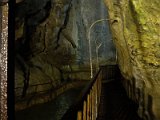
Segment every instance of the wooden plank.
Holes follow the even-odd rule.
[[[86,120],[87,118],[87,103],[88,102],[84,101],[83,106],[83,120]]]
[[[83,120],[82,117],[82,111],[78,111],[77,116],[77,120]]]

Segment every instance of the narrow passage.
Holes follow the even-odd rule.
[[[138,105],[128,98],[124,88],[123,87],[120,81],[117,81],[115,80],[108,83],[106,82],[102,83],[102,89],[101,100],[99,109],[99,113],[98,118],[97,120],[142,120],[138,115],[136,111],[137,111],[138,107]]]

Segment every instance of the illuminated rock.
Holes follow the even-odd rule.
[[[151,112],[153,112],[156,120],[160,120],[160,105],[158,101],[160,101],[160,54],[160,15],[160,7],[159,0],[128,0],[104,0],[108,8],[110,23],[114,40],[118,53],[118,60],[121,71],[125,78],[132,81],[135,80],[135,85],[136,89],[140,89],[141,93],[145,96],[141,96],[139,100],[140,107],[139,108],[139,112],[140,116],[146,119],[152,117]],[[147,108],[148,104],[148,96],[152,96],[151,97],[153,103],[150,107],[152,108]],[[151,111],[147,110],[151,109]],[[133,83],[132,86],[133,88]]]

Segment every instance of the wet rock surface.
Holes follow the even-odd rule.
[[[159,0],[152,0],[154,1],[146,0],[106,0],[106,4],[108,8],[108,10],[112,32],[114,39],[113,38],[118,54],[118,60],[120,68],[122,73],[125,78],[132,81],[126,81],[129,87],[126,87],[127,91],[129,91],[129,96],[138,101],[139,105],[140,105],[139,109],[139,113],[141,117],[145,118],[146,120],[155,119],[157,120],[160,119],[160,105],[158,101],[160,98],[160,60],[158,51],[160,51],[160,45],[159,47],[160,39],[160,31],[159,27],[160,21],[160,17],[158,12],[160,12]]]
[[[105,6],[102,1],[92,0],[85,1],[71,0],[18,0],[16,1],[15,20],[15,48],[16,52],[15,57],[15,96],[19,98],[25,99],[29,94],[39,94],[39,93],[55,89],[58,86],[65,82],[68,82],[72,80],[90,80],[89,52],[88,33],[89,28],[91,24],[97,20],[107,18],[107,11]],[[106,59],[109,60],[115,60],[115,49],[113,43],[111,39],[111,35],[109,31],[109,27],[106,21],[96,24],[91,31],[91,42],[93,65],[97,64],[97,57],[100,63],[106,63]],[[97,44],[102,44],[100,48],[97,48]],[[96,54],[96,47],[98,52]]]

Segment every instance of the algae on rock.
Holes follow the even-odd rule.
[[[136,90],[140,89],[141,93],[145,95],[141,97],[139,103],[140,107],[139,108],[139,113],[141,117],[147,116],[148,118],[151,117],[148,112],[153,111],[155,118],[160,119],[160,104],[156,101],[160,100],[160,56],[159,58],[160,44],[160,7],[159,0],[151,0],[153,1],[147,0],[104,0],[108,8],[109,18],[115,45],[118,52],[118,59],[120,68],[122,73],[126,79],[130,80],[131,84],[134,79],[135,83],[131,85],[136,87],[132,89],[137,89],[131,94],[137,94]],[[148,101],[148,96],[151,96],[153,102],[151,110],[149,111],[147,107]],[[137,97],[132,99],[138,99]]]

